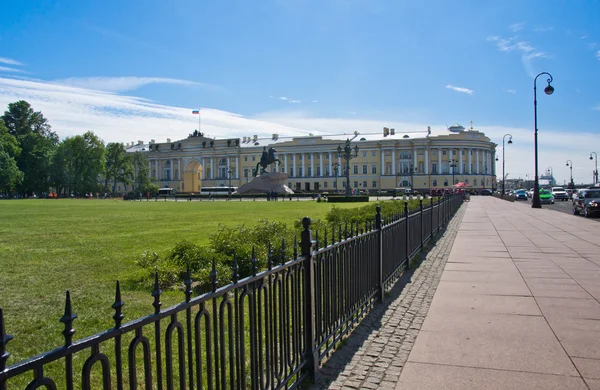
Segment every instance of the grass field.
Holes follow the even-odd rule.
[[[116,280],[127,281],[138,271],[134,263],[144,250],[159,252],[172,248],[178,241],[187,240],[200,244],[206,243],[220,224],[234,226],[243,224],[252,225],[261,218],[291,224],[305,216],[315,219],[323,218],[333,205],[311,201],[275,202],[125,202],[118,200],[20,200],[16,201],[0,201],[0,307],[4,312],[7,332],[16,337],[7,345],[11,356],[7,364],[12,364],[34,355],[60,346],[63,342],[61,317],[63,313],[65,290],[70,290],[74,310],[79,317],[74,324],[76,340],[113,326],[111,306],[114,300],[114,285]],[[152,312],[150,292],[132,288],[125,283],[123,291],[125,322]],[[183,300],[181,292],[168,292],[163,295],[163,308]],[[335,207],[345,208],[359,207],[365,204],[339,203]]]

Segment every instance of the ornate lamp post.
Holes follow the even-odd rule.
[[[569,187],[573,187],[573,178],[572,174],[573,164],[571,160],[567,160],[566,162],[566,166],[570,167],[570,183]]]
[[[594,185],[598,184],[598,168],[597,157],[597,153],[595,152],[591,152],[590,155],[589,159],[592,160],[594,159],[592,156],[593,155],[595,156],[595,169],[593,173],[593,179]]]
[[[452,188],[455,184],[455,168],[457,167],[456,163],[459,161],[455,160],[449,160],[449,166],[452,170]]]
[[[537,88],[536,86],[537,78],[542,75],[546,75],[550,78],[546,79],[548,84],[543,91],[548,95],[550,95],[554,92],[554,88],[549,84],[553,81],[553,77],[547,72],[542,72],[535,77],[534,82],[534,149],[535,167],[534,190],[532,202],[532,208],[541,208],[541,204],[539,194],[539,187],[538,164],[538,148],[537,137],[538,133],[537,122],[537,99],[536,94]]]
[[[503,176],[502,185],[502,189],[501,198],[505,197],[504,196],[505,190],[505,140],[507,136],[509,137],[508,144],[512,144],[512,135],[510,134],[505,134],[503,137],[503,151],[502,158],[503,156],[502,162],[503,160],[502,169]]]
[[[352,196],[352,189],[350,186],[350,160],[358,156],[359,147],[356,144],[354,148],[351,147],[351,142],[348,138],[345,143],[343,149],[341,145],[338,146],[337,151],[338,157],[343,157],[346,161],[346,183],[345,196]]]
[[[229,184],[228,192],[229,198],[230,201],[231,199],[232,192],[231,181],[231,176],[233,172],[234,171],[232,167],[230,167],[227,169]]]
[[[340,164],[338,163],[334,163],[332,167],[334,171],[335,183],[335,187],[337,193],[338,190],[338,175]]]

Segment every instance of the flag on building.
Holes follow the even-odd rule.
[[[201,112],[198,110],[192,110],[192,114],[198,114]]]

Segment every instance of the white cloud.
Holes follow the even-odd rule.
[[[450,89],[456,91],[456,92],[465,93],[469,95],[472,95],[474,91],[470,89],[461,87],[457,87],[449,84],[449,85],[446,86],[447,89]]]
[[[187,86],[200,87],[217,91],[225,91],[222,87],[212,85],[193,81],[178,79],[158,77],[85,77],[81,78],[70,78],[53,81],[62,85],[108,92],[122,92],[135,90],[143,86],[151,84],[167,84]]]
[[[580,39],[584,39],[588,38],[588,35],[585,35],[580,38]]]
[[[282,96],[278,98],[281,99],[279,100],[285,101],[289,103],[295,104],[297,103],[301,103],[301,100],[292,99],[284,96]]]
[[[535,32],[546,32],[550,31],[554,29],[553,27],[547,26],[537,25],[534,29]]]
[[[516,91],[512,89],[507,89],[509,90],[505,90],[503,91],[509,93],[513,94],[516,94]]]
[[[520,23],[515,23],[510,25],[509,28],[512,32],[516,32],[521,30],[524,28],[525,24],[524,22],[518,22]]]
[[[315,103],[318,103],[318,100],[314,100],[311,102]]]
[[[191,108],[167,106],[137,97],[56,84],[51,82],[0,77],[0,112],[10,103],[21,99],[29,101],[35,110],[42,111],[61,138],[78,134],[91,130],[106,142],[125,142],[155,139],[160,142],[168,137],[172,139],[183,139],[198,126],[198,117],[191,114]],[[380,136],[382,127],[394,127],[398,135],[410,133],[412,137],[422,135],[429,124],[434,135],[448,134],[444,124],[432,123],[400,122],[390,115],[380,114],[374,119],[353,115],[345,117],[314,117],[307,111],[290,110],[245,116],[216,109],[202,108],[202,131],[209,136],[222,138],[251,136],[255,134],[262,138],[270,138],[273,133],[280,134],[280,138],[306,135],[310,133],[317,135],[350,134],[355,130],[368,138]],[[560,183],[568,178],[568,167],[563,166],[566,159],[572,160],[576,168],[583,167],[573,171],[577,184],[583,181],[591,182],[591,167],[589,159],[589,144],[581,144],[581,139],[597,139],[597,134],[558,128],[549,129],[542,115],[539,126],[540,172],[552,165]],[[513,135],[514,144],[506,150],[506,170],[510,177],[533,175],[533,130],[528,128],[489,125],[476,128],[501,145],[503,135],[509,133]],[[496,166],[501,170],[501,161]]]
[[[5,73],[7,72],[12,73],[26,73],[26,72],[20,69],[11,68],[11,67],[0,66],[0,72]]]
[[[2,63],[10,65],[19,66],[23,65],[22,63],[13,59],[4,57],[0,57],[0,63]]]

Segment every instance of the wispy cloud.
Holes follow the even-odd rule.
[[[318,103],[318,100],[313,100],[312,103]]]
[[[289,103],[295,104],[296,103],[301,103],[301,100],[292,99],[284,96],[280,96],[282,97],[277,98],[283,101],[285,101]]]
[[[447,89],[450,89],[457,92],[468,94],[468,95],[472,95],[474,91],[470,89],[461,87],[457,87],[449,84],[449,85],[446,86]]]
[[[525,27],[525,23],[523,22],[518,22],[520,23],[515,23],[510,25],[509,28],[512,32],[516,32],[521,30]]]
[[[0,57],[0,63],[17,66],[21,66],[24,65],[20,62],[13,59],[4,57]]]
[[[599,61],[600,59],[600,51],[599,49],[596,53],[596,57]]]
[[[516,94],[516,91],[512,89],[507,89],[509,90],[505,90],[503,91],[509,93],[513,94]]]
[[[588,38],[588,35],[583,35],[585,36],[581,36],[580,39],[583,39],[581,40]]]
[[[537,25],[534,29],[535,32],[545,32],[550,31],[554,29],[554,27],[548,26]]]
[[[7,73],[5,72],[14,73],[26,73],[24,70],[20,69],[13,68],[2,66],[0,66],[0,73]]]
[[[486,39],[491,42],[494,42],[498,50],[502,52],[508,52],[515,51],[523,53],[529,57],[527,58],[532,58],[547,57],[547,54],[538,50],[530,42],[524,41],[517,41],[516,38],[518,37],[503,38],[499,36],[490,36]]]
[[[156,77],[84,77],[82,78],[70,78],[57,80],[53,81],[58,84],[74,87],[110,92],[119,92],[132,91],[149,84],[166,84],[197,87],[200,87],[216,91],[226,91],[221,87],[199,82],[179,79]]]

